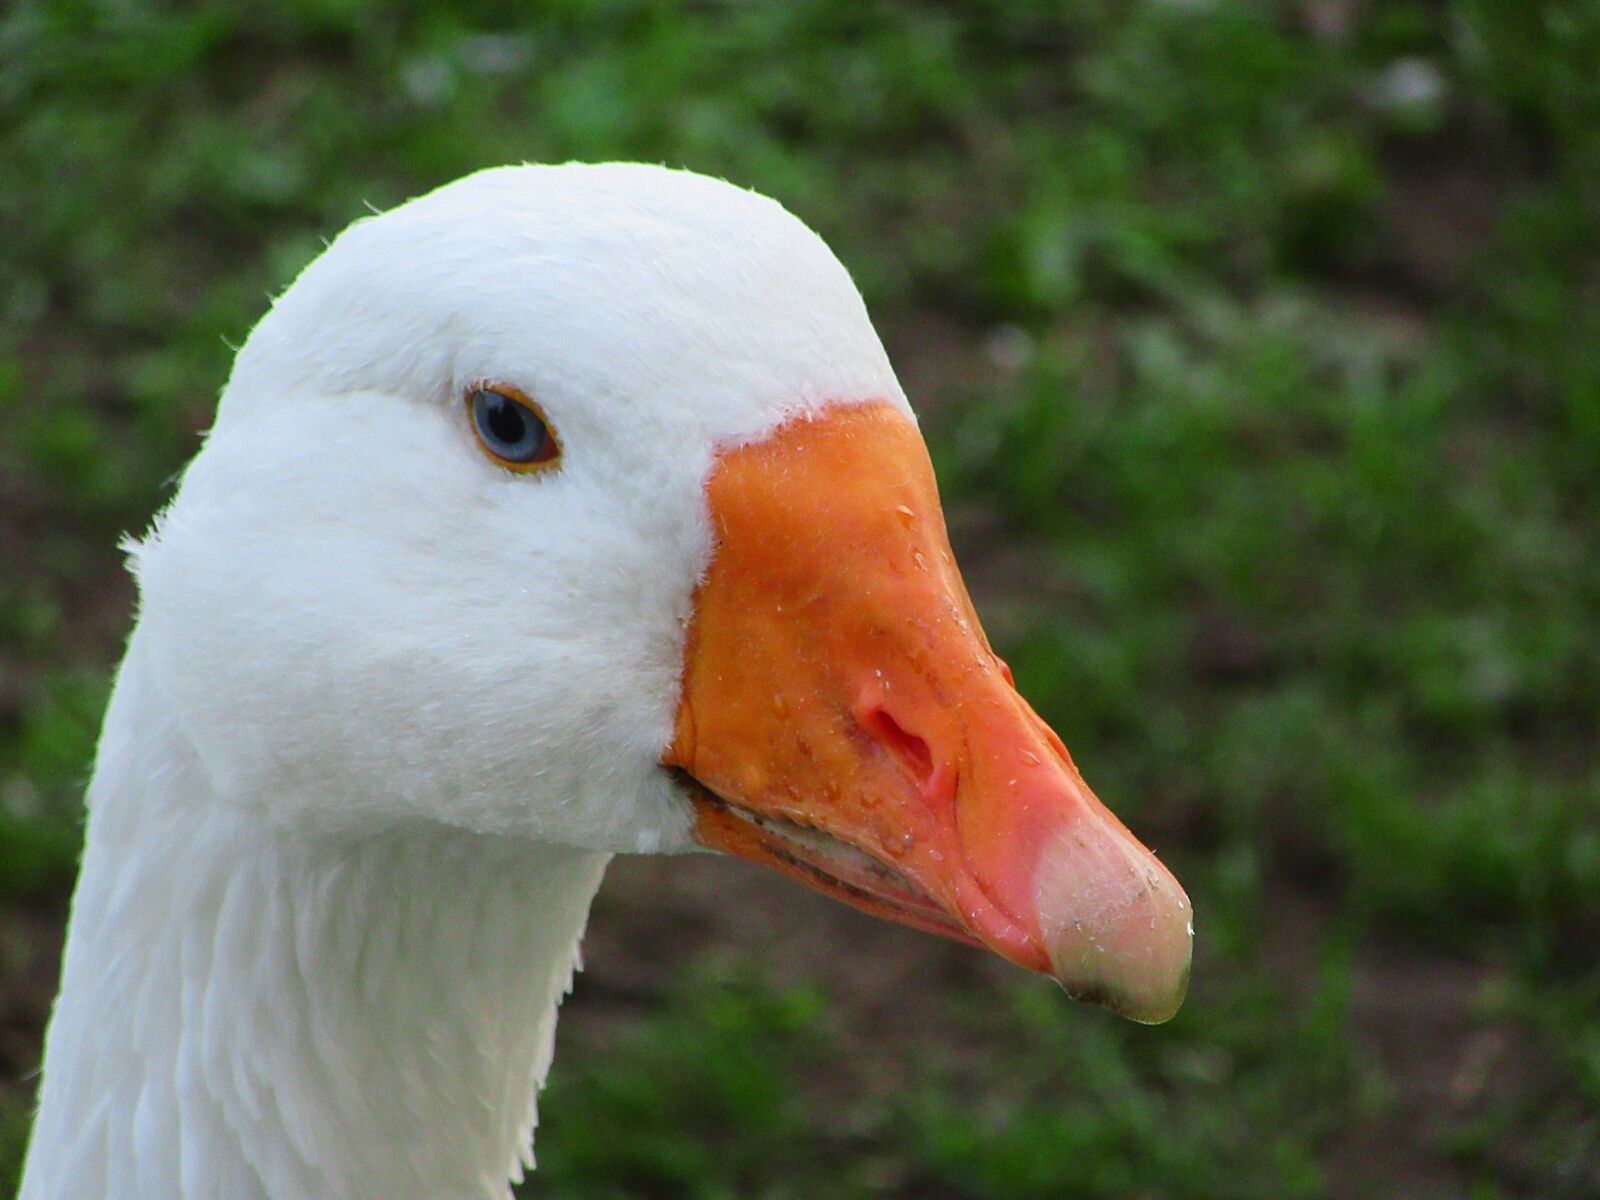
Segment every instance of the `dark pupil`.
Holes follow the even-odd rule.
[[[492,450],[508,460],[526,462],[534,461],[543,449],[545,430],[535,414],[503,395],[486,391],[477,393],[475,408],[480,431]]]
[[[523,440],[527,433],[527,424],[519,408],[509,401],[497,397],[490,405],[488,411],[488,426],[494,438],[504,443],[515,444]]]

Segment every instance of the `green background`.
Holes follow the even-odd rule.
[[[960,556],[994,640],[1101,795],[1172,864],[1196,901],[1199,950],[1189,1004],[1169,1026],[1145,1030],[1067,1002],[1050,986],[890,932],[871,945],[912,964],[892,1021],[854,984],[868,969],[852,916],[815,954],[772,957],[759,938],[718,932],[715,896],[684,890],[650,954],[627,951],[651,892],[622,880],[595,920],[620,931],[578,987],[540,1129],[539,1195],[580,1197],[1590,1197],[1600,1194],[1600,537],[1600,4],[1479,0],[650,4],[583,0],[544,5],[19,3],[0,14],[0,1005],[0,1181],[17,1168],[80,830],[79,795],[132,599],[114,543],[146,522],[198,441],[236,346],[276,292],[349,220],[488,164],[632,157],[689,166],[771,193],[821,232],[856,276],[928,431]],[[787,905],[787,884],[758,880],[752,904]]]

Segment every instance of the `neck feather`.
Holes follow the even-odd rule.
[[[129,657],[108,715],[93,783],[84,860],[74,903],[60,993],[49,1030],[39,1109],[22,1187],[22,1199],[122,1197],[251,1200],[282,1197],[501,1198],[531,1161],[535,1094],[550,1064],[557,1006],[571,983],[582,926],[605,865],[605,854],[431,828],[398,830],[368,840],[306,840],[210,798],[198,762],[140,679]]]

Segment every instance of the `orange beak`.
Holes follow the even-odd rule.
[[[1055,976],[1070,993],[1146,1023],[1166,1020],[1179,1008],[1187,985],[1192,940],[1191,907],[1175,877],[1093,796],[1061,742],[1014,689],[1009,671],[988,646],[950,552],[930,461],[914,423],[887,403],[835,407],[721,454],[706,485],[717,550],[696,598],[674,739],[662,761],[685,774],[696,809],[696,835],[704,844],[761,862],[871,913],[992,949],[1022,966]]]

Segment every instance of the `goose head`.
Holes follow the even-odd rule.
[[[704,176],[646,166],[564,166],[487,170],[349,228],[280,296],[239,353],[213,427],[170,507],[134,552],[151,680],[203,764],[217,798],[298,835],[332,839],[427,823],[612,853],[716,849],[747,856],[871,912],[986,947],[1140,1021],[1165,1020],[1182,1001],[1191,948],[1189,903],[1171,873],[1102,806],[987,644],[949,552],[933,476],[914,418],[848,274],[817,236],[775,202]]]

